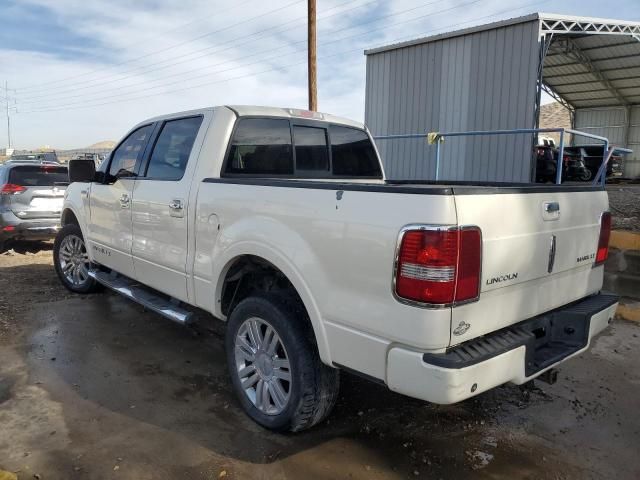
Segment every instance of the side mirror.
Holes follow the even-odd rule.
[[[77,182],[91,182],[95,180],[96,174],[95,163],[93,159],[89,160],[87,159],[74,159],[69,161],[68,171],[69,173],[69,179],[70,183]]]

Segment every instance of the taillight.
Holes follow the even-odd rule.
[[[5,195],[13,195],[18,194],[23,192],[27,189],[26,188],[20,185],[12,184],[9,183],[2,186],[0,190],[0,194]]]
[[[608,256],[609,246],[609,242],[611,230],[611,214],[608,212],[603,212],[601,218],[600,232],[599,236],[598,245],[596,256],[595,265],[599,265],[603,263],[607,260]]]
[[[398,297],[422,303],[443,305],[463,302],[476,299],[479,293],[481,262],[481,230],[476,227],[457,228],[453,227],[410,227],[403,232],[397,256],[395,276],[395,292]]]

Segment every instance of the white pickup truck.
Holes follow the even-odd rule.
[[[602,187],[584,186],[386,181],[373,140],[363,124],[329,115],[289,109],[223,106],[158,117],[139,123],[96,171],[93,161],[73,161],[54,253],[55,267],[62,283],[73,292],[88,293],[103,284],[175,321],[189,323],[195,306],[226,322],[226,353],[231,379],[241,405],[255,421],[271,429],[296,431],[313,426],[327,416],[336,401],[340,369],[357,373],[405,395],[441,404],[458,402],[505,383],[523,384],[584,350],[613,318],[618,298],[601,292],[610,228],[607,194]]]

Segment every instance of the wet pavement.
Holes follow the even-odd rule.
[[[358,479],[421,478],[640,479],[640,324],[618,320],[593,343],[590,351],[561,365],[558,383],[552,386],[536,382],[534,389],[505,386],[458,405],[443,407],[408,399],[352,375],[342,375],[340,401],[328,421],[302,434],[280,435],[263,430],[243,415],[231,391],[223,356],[223,324],[205,321],[198,335],[109,292],[84,297],[68,294],[57,284],[48,251],[33,255],[0,256],[0,281],[3,286],[0,315],[0,469],[17,473],[19,479],[215,479],[222,478],[281,479],[349,478]]]

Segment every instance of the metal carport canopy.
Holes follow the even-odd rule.
[[[583,17],[574,17],[539,13],[540,33],[548,47],[544,61],[542,76],[544,89],[554,98],[572,109],[599,107],[627,107],[640,104],[640,23],[625,21]]]

